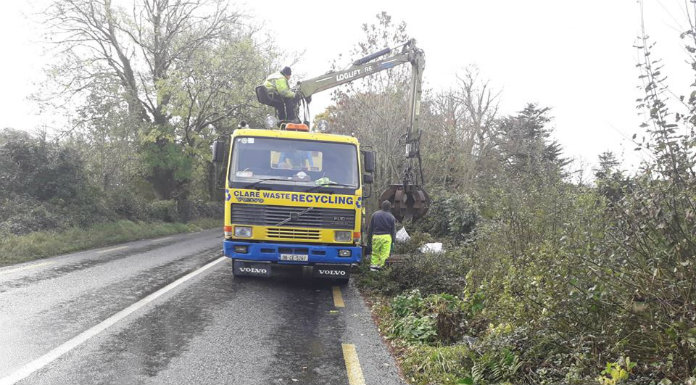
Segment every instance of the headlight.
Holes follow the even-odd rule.
[[[250,238],[252,235],[252,228],[247,226],[236,226],[235,229],[235,237],[244,238]]]
[[[335,231],[335,241],[340,242],[350,242],[351,240],[351,231]]]

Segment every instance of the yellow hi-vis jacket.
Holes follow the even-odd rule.
[[[288,82],[284,75],[279,72],[277,72],[268,76],[265,81],[264,85],[270,93],[275,93],[285,98],[295,98],[295,93],[289,89]]]

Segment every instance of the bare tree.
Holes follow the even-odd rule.
[[[492,93],[488,81],[480,81],[477,68],[468,67],[462,76],[457,76],[456,87],[437,94],[430,98],[428,102],[430,112],[423,118],[427,132],[423,150],[430,183],[444,187],[455,188],[469,185],[476,174],[477,167],[488,154],[488,150],[491,145],[491,138],[498,108],[497,102],[499,93]]]
[[[206,149],[206,143],[213,137],[230,130],[233,120],[242,113],[257,109],[253,101],[253,85],[263,78],[268,56],[253,39],[254,29],[242,25],[240,13],[232,11],[225,0],[136,0],[130,9],[119,7],[110,0],[58,0],[46,12],[52,40],[56,43],[59,60],[50,70],[55,89],[48,102],[61,101],[62,107],[85,110],[88,103],[101,104],[103,100],[87,97],[105,83],[116,85],[108,98],[128,115],[130,124],[137,127],[137,139],[143,153],[145,175],[159,198],[185,196],[189,192],[185,185],[191,180],[192,156]],[[94,119],[100,118],[91,114],[77,114],[73,127],[91,127]]]

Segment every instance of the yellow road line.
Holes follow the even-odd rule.
[[[349,381],[349,385],[365,385],[365,381],[362,372],[356,350],[355,345],[351,344],[342,344],[342,348],[347,371]]]
[[[2,271],[0,271],[0,274],[10,273],[29,269],[42,266],[48,265],[54,263],[52,262],[41,262],[43,263],[39,263],[35,264],[8,270]]]
[[[334,303],[335,307],[339,307],[341,308],[345,306],[340,288],[337,286],[333,286],[332,291],[333,289],[333,295]]]
[[[97,254],[100,254],[108,252],[113,251],[124,249],[130,247],[128,246],[120,246],[122,247],[117,247],[104,250],[98,251]]]

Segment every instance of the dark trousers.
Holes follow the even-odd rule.
[[[285,98],[279,97],[280,100],[276,99],[272,100],[272,106],[276,109],[277,115],[279,120],[284,121],[292,121],[297,119],[296,112],[296,102],[294,98]]]

